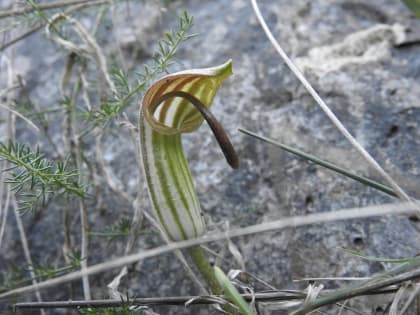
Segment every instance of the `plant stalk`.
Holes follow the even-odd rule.
[[[223,295],[223,288],[219,284],[216,278],[213,267],[211,265],[203,249],[199,246],[194,246],[189,249],[190,254],[193,261],[195,265],[210,288],[210,291],[215,295]],[[235,315],[241,314],[230,304],[226,304],[221,306],[224,311],[228,314]]]
[[[199,246],[194,246],[189,249],[191,257],[195,265],[209,286],[212,294],[218,295],[222,293],[222,288],[218,283],[216,278],[212,267],[203,249]]]

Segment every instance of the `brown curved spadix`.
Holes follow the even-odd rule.
[[[142,160],[150,198],[157,218],[171,240],[182,240],[200,236],[205,233],[205,224],[186,159],[182,148],[181,133],[194,131],[206,120],[214,134],[229,164],[234,168],[239,167],[239,160],[233,147],[226,133],[209,109],[221,82],[231,74],[231,60],[226,63],[217,67],[184,71],[166,76],[155,82],[146,92],[143,100],[140,118],[140,144]]]

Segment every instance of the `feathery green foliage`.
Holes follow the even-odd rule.
[[[158,48],[153,57],[153,61],[152,65],[145,64],[143,72],[137,73],[137,83],[133,88],[128,77],[120,68],[114,68],[112,72],[112,76],[117,92],[108,100],[100,105],[100,109],[95,109],[87,113],[87,116],[94,119],[99,124],[105,124],[111,119],[121,114],[133,96],[143,91],[157,75],[166,71],[169,66],[173,64],[176,52],[180,45],[184,42],[195,36],[194,34],[187,35],[193,25],[193,19],[185,10],[179,18],[177,29],[166,33],[164,38],[158,42]]]
[[[52,161],[45,158],[38,148],[34,152],[27,146],[16,142],[8,141],[7,144],[0,142],[0,161],[7,161],[10,165],[1,172],[7,172],[9,176],[6,181],[17,196],[19,211],[35,210],[39,203],[45,205],[52,197],[65,194],[83,198],[86,196],[86,188],[78,181],[79,173],[75,170],[70,168],[68,159],[64,161]]]
[[[37,265],[33,266],[31,270],[35,273],[35,277],[32,278],[28,276],[29,268],[22,269],[14,265],[12,269],[2,275],[0,278],[0,292],[6,291],[23,285],[27,285],[31,283],[34,279],[39,280],[43,280],[52,278],[56,276],[59,276],[71,271],[75,270],[80,267],[80,258],[73,256],[70,259],[70,263],[62,267],[57,268],[45,265]]]

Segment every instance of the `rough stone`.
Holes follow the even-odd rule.
[[[242,127],[319,156],[364,175],[382,181],[378,176],[350,146],[283,63],[266,38],[252,11],[250,2],[245,0],[221,1],[203,2],[174,2],[165,12],[155,5],[148,5],[145,12],[141,4],[130,3],[129,13],[134,16],[140,11],[142,19],[135,22],[123,18],[127,11],[123,4],[119,11],[117,32],[122,39],[124,57],[131,71],[141,70],[140,66],[153,52],[153,44],[162,30],[175,25],[174,13],[186,8],[196,21],[193,32],[200,34],[182,47],[171,71],[217,65],[232,57],[235,75],[223,84],[211,109],[226,128],[241,158],[241,167],[235,171],[230,170],[207,126],[202,126],[199,131],[184,137],[184,144],[202,206],[211,231],[223,230],[227,220],[231,228],[269,221],[287,216],[329,211],[395,201],[390,197],[346,178],[297,158],[274,147],[239,133],[236,128]],[[419,29],[420,25],[401,1],[381,0],[371,4],[360,1],[259,1],[262,11],[276,38],[298,63],[319,93],[357,139],[412,197],[419,198],[420,147],[420,44],[396,47],[408,28]],[[355,249],[369,256],[395,258],[415,256],[420,251],[419,222],[405,217],[386,217],[316,225],[233,239],[244,257],[246,270],[279,289],[304,289],[308,283],[292,281],[306,277],[364,277],[391,267],[385,263],[369,262],[345,253],[341,248]],[[52,108],[60,99],[57,83],[61,75],[64,54],[42,36],[37,35],[18,45],[20,58],[31,61],[22,63],[29,91],[36,104]],[[162,296],[186,294],[197,294],[198,290],[182,271],[182,267],[174,255],[162,255],[129,267],[129,273],[121,288],[136,296]],[[24,217],[34,259],[60,265],[61,239],[61,215],[59,205],[37,217]],[[126,131],[106,134],[105,156],[116,178],[130,195],[135,196],[137,189],[137,175],[134,148]],[[89,219],[92,230],[99,230],[123,217],[131,218],[131,205],[104,187],[101,208],[91,202]],[[121,256],[124,252],[124,243],[92,237],[89,264]],[[9,267],[21,254],[11,215],[10,228],[5,239],[7,246],[1,249],[0,267]],[[116,275],[116,271],[92,279],[96,299],[106,296],[106,285]],[[208,314],[213,310],[196,306],[192,308],[154,308],[162,314]],[[387,301],[362,302],[351,304],[364,315],[379,306],[385,309]],[[156,246],[160,241],[146,225],[148,235],[141,237],[137,248]],[[18,140],[34,143],[43,141],[19,124]],[[229,262],[221,266],[226,270],[239,268],[226,249],[227,244],[222,243],[215,247],[225,254]],[[62,140],[59,136],[61,124],[50,126],[57,135],[54,139],[59,146]],[[325,281],[325,287],[332,288],[345,285],[343,281]],[[263,314],[286,314],[270,305]],[[78,218],[75,214],[72,224],[74,235],[78,234]],[[138,109],[134,106],[126,110],[129,117],[136,117]],[[141,203],[147,210],[149,206],[146,196],[142,196]],[[114,42],[106,41],[108,51],[112,51]],[[336,314],[338,309],[329,309],[328,314]],[[73,284],[80,297],[79,284]],[[59,294],[50,297],[67,298]],[[51,234],[56,236],[51,245]],[[75,235],[74,244],[80,242]]]

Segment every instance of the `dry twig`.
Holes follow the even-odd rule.
[[[251,0],[253,8],[258,20],[271,43],[288,67],[299,80],[308,92],[313,98],[336,127],[343,135],[363,157],[389,184],[393,188],[395,192],[402,201],[410,201],[411,199],[393,179],[363,147],[360,144],[350,133],[319,95],[295,64],[288,56],[282,48],[271,32],[264,19],[260,11],[256,0]]]
[[[63,1],[59,1],[43,4],[39,4],[37,5],[37,9],[41,10],[45,10],[56,9],[68,6],[78,5],[83,4],[87,4],[93,0],[65,0]],[[36,9],[31,6],[27,7],[0,11],[0,18],[11,17],[15,17],[19,15],[27,14],[32,12]]]
[[[292,227],[296,227],[314,224],[325,224],[335,221],[373,217],[388,215],[411,215],[416,213],[420,203],[406,202],[407,203],[390,204],[347,209],[330,212],[324,212],[311,214],[303,216],[296,216],[236,229],[231,230],[224,233],[216,233],[210,234],[194,239],[184,241],[176,242],[130,255],[118,258],[94,265],[89,266],[85,271],[77,271],[41,282],[36,286],[31,285],[10,290],[0,294],[0,299],[32,291],[37,288],[41,289],[54,286],[81,278],[82,276],[95,274],[99,273],[152,257],[177,250],[211,242],[223,240],[227,237],[231,238],[271,231],[277,231]],[[420,264],[420,256],[412,259]]]
[[[7,42],[1,46],[0,47],[0,52],[11,46],[24,39],[42,29],[48,24],[44,22],[42,22],[35,26],[31,29],[17,36],[8,42]],[[109,3],[109,0],[90,0],[85,3],[69,8],[63,12],[67,15],[81,10],[92,6],[105,4]]]
[[[191,305],[204,305],[217,303],[217,301],[224,300],[224,296],[218,295],[208,295],[204,296],[185,296],[163,297],[137,298],[130,299],[126,301],[120,299],[110,300],[73,301],[63,301],[41,302],[42,303],[33,302],[18,303],[14,305],[16,309],[28,309],[44,307],[45,308],[95,308],[116,307],[120,307],[124,305],[140,306],[177,305],[181,306],[186,304]],[[282,302],[301,300],[305,299],[306,293],[299,291],[287,290],[279,291],[256,292],[251,294],[240,294],[247,301],[263,302],[268,303]],[[366,292],[364,295],[381,295],[395,292],[398,288],[392,287],[392,288]]]
[[[14,194],[10,194],[10,187],[7,187],[8,191],[5,206],[9,208],[9,202],[14,211],[16,222],[18,229],[20,239],[25,259],[28,266],[29,275],[33,285],[37,286],[38,282],[37,282],[35,273],[33,269],[33,264],[28,242],[23,223],[18,208]],[[14,141],[16,134],[16,116],[14,111],[9,111],[7,123],[7,139]],[[14,56],[15,52],[13,49],[10,53],[10,59],[8,64],[9,68],[8,75],[8,87],[13,87],[15,78],[14,63]],[[36,287],[35,292],[36,299],[40,302],[42,302],[42,297],[40,291]],[[43,308],[40,309],[41,315],[45,315],[45,312]],[[7,214],[4,219],[6,224]],[[11,97],[9,97],[6,99],[10,101]],[[16,90],[12,89],[10,91],[14,92]],[[7,169],[7,161],[5,165]],[[9,210],[5,209],[7,211]]]
[[[411,262],[403,264],[389,271],[380,274],[367,281],[360,283],[341,289],[339,289],[327,295],[322,296],[305,304],[296,311],[291,314],[293,315],[303,315],[321,307],[351,298],[362,295],[366,292],[377,290],[388,286],[402,283],[411,280],[416,279],[420,277],[420,257],[415,257]]]

